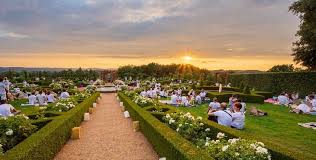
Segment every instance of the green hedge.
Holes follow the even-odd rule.
[[[162,123],[145,109],[140,107],[129,99],[129,98],[121,93],[118,93],[119,96],[124,105],[129,112],[134,121],[139,121],[141,130],[143,134],[147,137],[148,141],[152,144],[155,150],[161,157],[165,157],[172,160],[202,160],[206,159],[211,160],[212,158],[208,155],[200,150],[194,145],[190,142],[183,138],[183,137],[163,123]]]
[[[201,155],[199,156],[206,154],[201,150],[197,149],[193,144],[185,139],[179,134],[167,126],[159,120],[165,114],[159,113],[152,114],[159,119],[154,118],[151,114],[144,109],[141,108],[134,103],[127,97],[121,93],[119,93],[120,98],[131,115],[134,120],[139,120],[141,125],[142,132],[153,145],[156,151],[161,155],[173,160],[181,159],[213,159],[211,158],[207,158],[206,155],[202,157],[196,157],[193,155]],[[226,127],[210,121],[204,121],[205,125],[211,128],[211,132],[213,133],[211,138],[216,139],[217,132],[223,132],[229,138],[234,138],[239,137],[245,139],[251,139],[263,142],[269,150],[273,159],[291,160],[296,159],[308,159],[311,157],[304,157],[304,154],[296,151],[290,148],[284,148],[284,146],[278,144],[268,139],[263,139],[258,135],[250,135],[238,130]],[[181,112],[176,108],[168,105],[164,105],[161,107],[171,108],[173,112]]]
[[[219,88],[220,87],[214,86],[198,86],[200,87],[195,87],[199,90],[203,90],[201,89],[208,90],[217,90],[218,92]],[[243,90],[238,89],[240,88],[232,87],[222,87],[222,91],[229,91],[236,92],[240,92]]]
[[[231,93],[227,93],[223,92],[224,93],[212,92],[208,92],[207,95],[210,99],[213,99],[215,97],[221,102],[228,102],[230,97],[234,94],[238,95],[241,100],[245,102],[252,103],[264,103],[264,101],[265,97],[261,95],[253,94],[246,94],[235,92]]]
[[[1,159],[10,160],[42,160],[53,159],[55,155],[60,150],[70,137],[71,133],[71,129],[74,127],[79,126],[83,119],[83,114],[88,111],[88,110],[100,95],[99,93],[92,94],[92,96],[81,103],[78,106],[62,115],[55,118],[41,129],[10,150],[6,152],[4,156],[0,157]],[[33,122],[36,123],[45,123],[43,122]]]
[[[239,86],[241,82],[250,86],[251,87],[261,91],[267,91],[272,92],[277,95],[284,91],[295,92],[299,92],[300,95],[303,96],[310,94],[311,92],[315,92],[316,88],[316,82],[315,84],[316,76],[316,72],[295,72],[293,73],[274,73],[252,74],[233,74],[229,76],[229,82],[233,84],[231,85],[238,86]]]

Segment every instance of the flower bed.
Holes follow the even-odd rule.
[[[79,126],[83,119],[83,114],[88,111],[88,110],[96,100],[99,96],[99,93],[96,93],[72,109],[65,113],[52,119],[48,119],[40,120],[32,122],[34,124],[40,125],[47,124],[43,128],[39,130],[17,145],[13,148],[9,150],[2,156],[0,156],[0,159],[11,160],[33,160],[48,159],[52,159],[55,155],[67,141],[70,137],[71,133],[71,128],[76,127],[74,126]]]
[[[240,138],[225,139],[225,134],[220,132],[216,134],[216,139],[212,139],[211,137],[214,137],[214,134],[208,126],[204,124],[201,117],[196,118],[189,113],[185,114],[181,112],[179,113],[168,114],[162,119],[169,127],[173,129],[185,138],[190,141],[194,143],[197,147],[202,149],[209,153],[213,157],[218,160],[235,159],[243,159],[266,160],[271,159],[271,155],[269,154],[267,149],[265,148],[263,143],[251,140],[239,139]]]

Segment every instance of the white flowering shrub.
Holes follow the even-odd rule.
[[[78,100],[83,100],[90,97],[91,95],[91,93],[87,92],[78,92],[76,93],[75,93],[74,97]]]
[[[58,101],[55,105],[49,105],[47,108],[47,110],[52,111],[64,112],[69,110],[75,107],[77,104],[76,100],[72,98],[67,98],[69,99],[62,99]]]
[[[24,115],[15,115],[17,116],[4,117],[0,117],[0,154],[12,148],[19,143],[29,136],[37,130],[37,126],[32,125],[28,117]]]
[[[133,99],[137,96],[137,93],[133,91],[125,90],[123,93],[130,98]]]
[[[231,139],[227,139],[224,133],[217,133],[217,135],[214,135],[214,132],[204,124],[201,117],[196,118],[189,113],[183,114],[185,113],[172,113],[167,115],[163,117],[163,121],[169,126],[185,138],[195,144],[197,147],[205,150],[216,159],[221,160],[227,160],[225,159],[233,160],[242,159],[249,160],[253,159],[254,160],[265,160],[272,159],[267,149],[265,148],[263,143],[250,140],[240,139],[235,138]],[[210,137],[214,137],[213,139]]]
[[[153,101],[152,99],[145,97],[143,97],[139,95],[135,95],[133,99],[133,102],[137,103],[139,106],[143,107],[152,106],[150,105],[155,105],[154,99]]]
[[[59,90],[63,89],[62,84],[55,82],[52,83],[48,86],[54,90]]]
[[[90,93],[91,94],[95,92],[96,88],[94,85],[88,85],[87,87],[86,85],[85,91],[86,93]]]

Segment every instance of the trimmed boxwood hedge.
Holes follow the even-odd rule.
[[[234,94],[238,95],[241,100],[242,98],[242,101],[250,103],[264,103],[264,101],[265,97],[260,95],[254,94],[247,94],[236,92],[229,93],[221,92],[223,93],[213,92],[209,92],[208,91],[207,96],[211,99],[215,97],[221,102],[228,102],[230,97]]]
[[[147,137],[148,141],[152,144],[155,150],[161,157],[165,157],[172,160],[204,160],[208,159],[209,160],[213,159],[207,154],[203,152],[190,142],[174,131],[163,123],[162,123],[145,109],[140,107],[129,99],[128,97],[121,93],[118,93],[119,96],[124,105],[129,112],[134,121],[140,121],[140,128],[143,134]]]
[[[74,127],[79,126],[83,119],[83,114],[88,111],[88,110],[100,95],[100,93],[95,93],[90,97],[71,110],[53,119],[49,119],[51,121],[41,129],[10,150],[5,153],[4,156],[1,156],[0,159],[9,160],[42,160],[53,159],[56,153],[60,150],[70,137],[71,133],[71,129]],[[43,121],[36,121],[35,124],[46,123]]]
[[[218,92],[219,88],[220,87],[214,86],[197,86],[199,87],[195,87],[199,90],[203,90],[201,89],[208,90],[217,90]],[[239,92],[243,91],[239,89],[240,88],[232,87],[222,87],[222,90],[225,91]]]
[[[295,72],[293,73],[271,73],[249,74],[233,74],[229,75],[229,79],[228,79],[230,83],[235,86],[239,86],[241,82],[242,83],[249,85],[251,87],[261,91],[267,91],[272,92],[277,95],[284,91],[295,92],[299,92],[300,95],[303,96],[310,94],[311,92],[315,92],[316,88],[316,82],[315,84],[316,76],[316,72]]]
[[[214,159],[212,158],[208,158],[209,155],[205,155],[205,153],[198,149],[190,142],[185,139],[179,134],[160,121],[162,116],[163,116],[167,113],[157,113],[151,114],[144,108],[139,107],[138,105],[131,101],[128,97],[121,93],[119,93],[119,96],[124,105],[130,113],[132,118],[136,120],[140,121],[141,129],[143,133],[152,144],[157,152],[162,156],[164,156],[168,159],[202,159]],[[253,135],[245,133],[241,131],[223,126],[220,125],[211,121],[204,121],[205,125],[211,128],[211,132],[214,137],[210,137],[215,139],[218,132],[223,132],[228,138],[232,138],[239,137],[245,139],[252,139],[263,142],[269,150],[272,156],[272,159],[292,160],[295,159],[310,159],[310,157],[305,157],[305,154],[296,150],[294,150],[289,147],[285,147],[272,141],[268,139],[263,139],[258,135]],[[162,105],[163,108],[170,108],[172,112],[182,112],[174,107],[166,105]],[[199,157],[195,157],[194,155],[200,155]],[[153,118],[153,114],[156,118]]]

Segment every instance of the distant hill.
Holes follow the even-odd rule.
[[[0,72],[13,71],[18,71],[16,72],[23,71],[49,71],[53,72],[55,71],[59,71],[71,69],[74,70],[79,69],[77,68],[36,68],[20,67],[0,67]],[[100,71],[104,70],[105,69],[95,68],[90,68],[93,70]],[[84,69],[86,69],[85,67]]]

